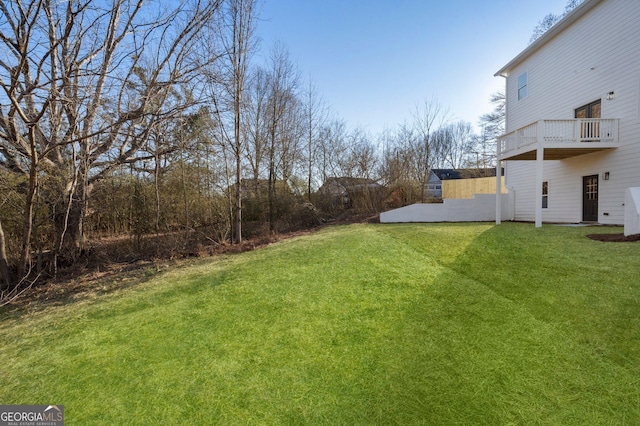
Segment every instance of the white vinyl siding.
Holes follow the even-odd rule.
[[[543,180],[549,182],[548,208],[543,210],[543,221],[578,222],[582,220],[582,176],[599,174],[599,222],[609,224],[622,224],[624,220],[624,192],[627,187],[640,185],[640,53],[640,2],[621,0],[605,0],[510,71],[506,81],[507,99],[507,133],[539,120],[548,119],[573,119],[576,108],[599,99],[602,103],[602,118],[619,118],[619,134],[620,148],[563,160],[544,162]],[[516,202],[514,219],[532,221],[535,215],[535,203],[539,200],[540,188],[535,188],[535,161],[508,161],[506,184],[514,189]],[[535,96],[527,96],[527,102],[518,102],[518,77],[526,72],[528,77],[528,90],[535,86]],[[607,101],[606,94],[613,91],[615,98]],[[601,176],[607,171],[611,179],[604,181]]]

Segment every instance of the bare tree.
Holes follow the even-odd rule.
[[[347,146],[346,141],[348,132],[346,122],[337,118],[322,126],[319,137],[320,140],[319,155],[321,178],[324,183],[331,177],[336,177],[343,176],[348,172],[342,168],[341,159],[347,155]]]
[[[377,150],[367,135],[363,130],[356,128],[347,134],[346,143],[346,152],[340,157],[341,171],[341,176],[346,176],[363,179],[372,179],[378,167],[378,161]]]
[[[493,164],[495,157],[495,148],[498,138],[505,133],[505,115],[506,99],[504,91],[499,91],[491,95],[490,102],[495,106],[492,112],[482,115],[478,124],[482,127],[482,133],[480,136],[479,148],[483,156],[483,163]]]
[[[436,138],[439,142],[442,158],[446,166],[456,169],[462,168],[467,161],[468,156],[473,152],[475,139],[470,122],[459,121],[440,128],[437,132]]]
[[[304,113],[303,111],[304,119],[305,135],[307,143],[306,152],[307,159],[306,166],[307,180],[306,178],[307,188],[307,197],[310,202],[311,198],[313,184],[314,168],[315,162],[319,148],[319,133],[327,118],[327,110],[322,99],[319,95],[317,89],[310,81],[305,94]]]
[[[444,157],[440,151],[441,146],[436,146],[432,137],[435,130],[443,125],[448,119],[448,112],[434,97],[429,100],[425,100],[422,106],[417,106],[414,115],[414,125],[418,135],[419,140],[413,147],[413,152],[416,176],[421,188],[421,201],[425,202],[425,187],[430,177],[434,162]]]
[[[231,146],[235,162],[235,203],[234,207],[235,219],[235,243],[242,243],[242,168],[243,146],[241,135],[243,105],[245,86],[251,54],[255,48],[255,39],[254,34],[258,12],[257,0],[225,0],[225,11],[221,25],[224,50],[226,54],[225,64],[227,80],[226,88],[231,97],[233,116],[233,138]]]
[[[489,137],[496,138],[504,133],[505,125],[505,113],[506,99],[504,91],[499,91],[492,94],[489,101],[494,105],[494,109],[492,112],[482,115],[480,119],[480,126],[484,127]]]
[[[24,194],[24,213],[21,254],[18,268],[19,276],[26,275],[29,270],[35,201],[41,186],[41,175],[52,176],[48,183],[56,186],[48,192],[57,196],[46,200],[55,231],[54,254],[72,261],[84,250],[84,227],[92,186],[118,167],[142,160],[140,154],[154,126],[179,114],[194,103],[194,99],[171,95],[176,85],[197,80],[200,68],[190,58],[195,35],[218,11],[219,1],[193,0],[178,3],[173,7],[157,3],[146,4],[141,1],[115,0],[110,3],[81,0],[58,2],[47,0],[32,0],[0,3],[0,42],[5,53],[0,64],[0,167],[15,174],[29,177]]]
[[[6,252],[6,248],[5,235],[3,230],[1,220],[0,223],[0,277],[1,281],[0,290],[4,291],[10,289],[12,282],[12,278],[9,267],[8,260]]]
[[[286,168],[281,162],[283,157],[279,154],[288,149],[287,130],[285,119],[297,103],[296,95],[299,79],[298,73],[289,57],[289,53],[281,43],[275,43],[270,58],[269,85],[269,93],[267,115],[268,153],[268,204],[270,229],[273,230],[276,213],[276,188],[278,164],[279,160],[282,169],[286,175]]]
[[[248,100],[245,115],[244,129],[246,144],[245,154],[251,170],[253,178],[254,192],[258,193],[258,184],[261,174],[264,157],[266,155],[268,134],[267,129],[267,115],[268,109],[270,77],[268,73],[265,69],[259,67],[254,69],[249,82],[248,93]]]
[[[383,136],[384,142],[383,144],[384,148],[381,169],[381,174],[386,185],[392,188],[396,186],[403,186],[406,182],[410,180],[410,167],[409,162],[410,158],[406,148],[412,144],[414,131],[411,126],[405,124],[398,127],[395,131],[387,130]]]
[[[546,32],[558,22],[583,2],[585,0],[568,0],[567,4],[563,13],[559,15],[552,13],[547,14],[541,21],[540,20],[534,29],[529,42],[531,44]]]

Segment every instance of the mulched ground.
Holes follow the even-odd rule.
[[[625,237],[624,234],[590,234],[586,236],[593,240],[601,241],[606,242],[633,242],[640,241],[640,234],[630,235]]]

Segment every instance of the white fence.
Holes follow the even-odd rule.
[[[381,223],[435,222],[472,222],[495,221],[496,217],[496,201],[495,194],[476,194],[472,199],[445,199],[443,203],[423,204],[415,204],[381,213],[380,218]],[[502,220],[513,220],[514,214],[514,193],[501,194],[501,201],[502,209],[501,214]]]

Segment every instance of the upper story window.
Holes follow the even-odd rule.
[[[593,102],[576,109],[575,112],[575,118],[601,118],[601,100],[597,100]]]
[[[518,100],[521,100],[527,97],[528,91],[527,86],[528,88],[528,77],[527,72],[522,73],[518,78]]]

